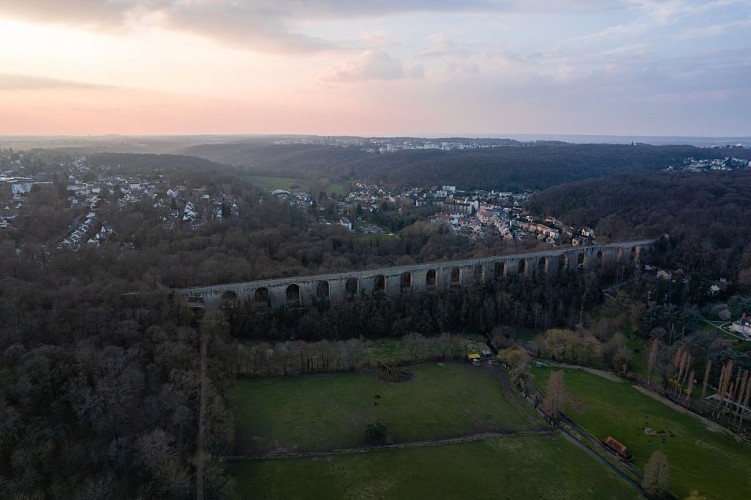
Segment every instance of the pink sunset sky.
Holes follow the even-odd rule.
[[[298,133],[328,135],[473,135],[515,133],[646,135],[749,135],[751,104],[751,7],[748,1],[632,0],[524,1],[378,0],[368,1],[298,0],[4,0],[0,5],[0,135],[202,134]]]

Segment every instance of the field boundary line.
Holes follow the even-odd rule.
[[[551,435],[557,431],[551,430],[531,430],[527,431],[495,432],[487,432],[449,438],[422,441],[399,443],[367,447],[342,448],[327,450],[317,450],[293,452],[274,452],[262,454],[235,455],[226,457],[226,461],[257,460],[290,459],[295,458],[311,458],[335,455],[342,455],[364,453],[386,450],[413,448],[420,448],[480,441],[494,438],[542,435]]]

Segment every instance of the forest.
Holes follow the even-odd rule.
[[[185,154],[199,156],[216,162],[240,166],[260,175],[277,175],[315,179],[325,178],[336,181],[356,178],[389,185],[426,187],[447,184],[455,185],[461,189],[499,189],[505,191],[536,190],[584,179],[606,177],[619,172],[638,170],[654,171],[664,169],[689,157],[700,159],[721,158],[727,153],[719,149],[698,148],[691,146],[672,146],[546,143],[524,143],[472,150],[452,151],[426,150],[406,150],[385,154],[368,154],[360,149],[319,145],[273,145],[240,143],[240,144],[192,146],[183,150]]]
[[[240,216],[208,221],[195,228],[183,222],[167,228],[162,217],[172,207],[157,208],[154,198],[126,203],[120,189],[104,194],[96,213],[116,230],[110,239],[98,246],[58,249],[54,242],[86,209],[69,207],[65,178],[81,173],[59,165],[69,162],[68,152],[44,152],[17,169],[17,175],[48,175],[49,182],[34,187],[13,225],[0,233],[0,399],[0,498],[157,497],[186,498],[195,495],[200,399],[204,400],[205,459],[202,486],[207,498],[223,498],[233,494],[221,461],[232,445],[233,427],[226,399],[226,389],[237,376],[279,376],[364,366],[363,341],[402,339],[412,360],[455,356],[457,334],[479,334],[499,350],[523,342],[544,356],[622,370],[632,369],[641,354],[631,347],[657,340],[661,346],[654,374],[667,385],[672,375],[671,358],[678,349],[690,349],[699,373],[711,361],[709,375],[716,378],[729,360],[746,370],[751,368],[748,354],[697,329],[699,316],[715,314],[716,301],[726,301],[730,317],[751,307],[737,292],[747,292],[751,270],[749,251],[751,175],[747,172],[696,174],[668,173],[632,173],[552,187],[531,200],[534,212],[594,227],[600,241],[647,237],[659,240],[642,262],[671,269],[682,268],[688,279],[662,282],[627,263],[595,269],[572,269],[555,277],[508,277],[465,289],[361,298],[337,308],[327,304],[270,313],[243,302],[200,321],[186,306],[172,299],[171,287],[360,269],[395,264],[480,256],[532,248],[505,243],[473,243],[395,210],[389,216],[406,220],[395,238],[360,238],[341,227],[320,225],[314,216],[266,195],[249,181],[245,167],[219,165],[202,159],[165,155],[95,155],[89,158],[92,176],[120,179],[132,174],[165,186],[184,185],[189,200],[199,204],[200,196],[189,193],[232,191]],[[707,278],[726,277],[731,285],[718,298],[707,295]],[[201,375],[200,344],[206,345],[207,373]],[[686,153],[680,147],[651,163],[656,170],[668,156]],[[624,157],[617,164],[623,169],[634,160]]]
[[[593,227],[601,241],[618,241],[628,237],[657,238],[666,234],[671,237],[660,246],[662,256],[658,263],[664,265],[671,261],[680,267],[709,276],[723,276],[729,279],[737,278],[746,285],[751,284],[751,171],[745,170],[734,172],[713,172],[699,173],[665,172],[646,174],[626,174],[599,180],[589,180],[554,187],[541,193],[531,201],[530,209],[540,215],[554,214],[571,224],[581,224]]]

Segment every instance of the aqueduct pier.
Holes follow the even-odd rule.
[[[482,258],[409,265],[342,273],[291,277],[188,288],[175,289],[175,297],[187,300],[194,306],[215,306],[227,301],[234,303],[241,300],[248,300],[259,308],[305,307],[321,301],[340,303],[379,293],[394,295],[409,291],[420,292],[431,290],[467,286],[511,274],[531,277],[535,275],[544,274],[553,276],[561,270],[578,268],[592,269],[610,262],[638,262],[640,251],[653,243],[653,239],[636,241],[549,250],[530,253],[506,255]]]

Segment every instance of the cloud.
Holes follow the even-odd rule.
[[[257,5],[247,6],[243,4],[224,5],[219,2],[191,7],[171,7],[158,11],[163,25],[170,29],[202,36],[238,47],[247,47],[267,52],[288,53],[303,53],[334,49],[337,48],[337,44],[323,39],[292,31],[286,19],[280,15],[260,9]]]
[[[553,2],[540,0],[372,0],[365,2],[350,0],[153,0],[1,0],[0,5],[0,17],[19,19],[30,22],[60,24],[105,32],[120,31],[138,27],[149,26],[202,36],[228,45],[276,53],[308,53],[342,48],[338,42],[307,35],[304,31],[308,23],[319,21],[382,18],[398,15],[427,15],[436,14],[519,13],[601,9],[597,0],[558,0]]]
[[[373,80],[395,80],[409,78],[423,78],[424,70],[421,64],[404,65],[383,51],[367,51],[321,74],[321,80],[332,82],[351,82]]]
[[[63,80],[38,76],[28,75],[0,74],[0,90],[33,90],[66,89],[85,89],[108,88],[105,86],[75,81]]]
[[[314,20],[322,20],[388,16],[395,14],[430,12],[472,12],[478,10],[498,9],[503,2],[471,0],[374,0],[367,2],[328,0],[315,0],[302,2],[298,0],[257,0],[240,2],[232,0],[4,0],[0,6],[0,17],[16,18],[32,22],[62,24],[102,31],[120,30],[139,25],[147,24],[206,37],[226,44],[270,52],[287,53],[304,53],[338,48],[338,43],[307,35],[296,29],[296,25]]]
[[[127,2],[107,0],[4,0],[0,6],[0,14],[33,22],[66,24],[97,28],[112,28],[120,25],[126,21],[128,12],[139,7],[143,2]]]
[[[680,35],[680,39],[691,39],[704,37],[719,36],[724,35],[726,32],[734,30],[745,30],[751,27],[751,17],[743,19],[730,21],[723,23],[706,25],[686,30]]]
[[[303,53],[333,48],[335,44],[294,31],[289,26],[287,15],[274,3],[265,1],[255,2],[238,2],[223,0],[200,0],[187,2],[178,0],[4,0],[0,6],[0,15],[32,22],[61,24],[99,31],[126,30],[132,27],[148,25],[201,36],[231,45],[252,48],[264,51],[286,53]]]

